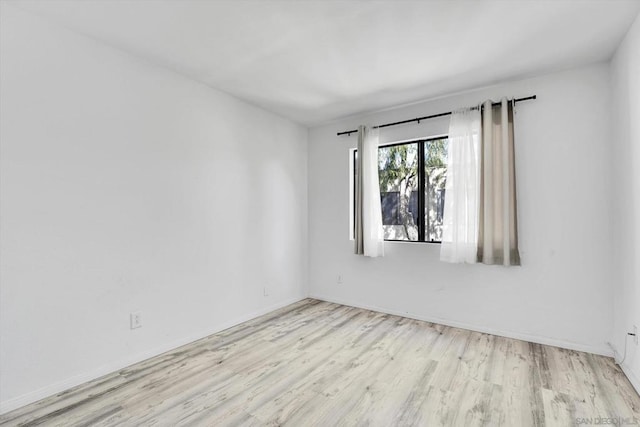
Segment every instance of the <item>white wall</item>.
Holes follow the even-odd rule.
[[[612,217],[614,244],[614,274],[613,279],[615,295],[614,304],[614,344],[621,359],[624,352],[624,342],[626,333],[631,331],[633,324],[640,328],[640,137],[640,15],[629,31],[625,39],[618,49],[611,63],[612,77],[612,137],[613,157],[612,169],[615,184],[612,188],[613,194]],[[640,393],[640,351],[629,336],[626,359],[623,368],[635,387]]]
[[[145,61],[50,24],[2,2],[1,21],[1,124],[1,179],[0,396],[2,412],[187,342],[303,297],[307,275],[307,165],[307,129]],[[132,332],[129,328],[129,312],[141,310],[144,326]],[[269,296],[263,296],[263,285],[268,286]]]
[[[310,295],[320,298],[497,334],[605,354],[612,353],[606,344],[611,335],[613,311],[611,284],[611,235],[609,194],[612,190],[610,157],[609,78],[608,63],[515,82],[317,127],[310,130],[309,159]],[[437,113],[505,96],[538,96],[537,100],[518,104],[515,124],[521,267],[510,268],[480,265],[450,265],[439,261],[439,244],[386,242],[386,258],[373,259],[352,255],[353,242],[349,240],[349,149],[356,147],[357,135],[336,137],[336,132],[355,128],[360,123],[377,124]],[[448,117],[380,130],[382,143],[447,133],[448,121]],[[338,274],[343,276],[343,284],[336,284]]]

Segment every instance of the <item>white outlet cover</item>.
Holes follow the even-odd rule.
[[[140,311],[138,311],[130,313],[130,329],[136,329],[142,327],[142,316]]]

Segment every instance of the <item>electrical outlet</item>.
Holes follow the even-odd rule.
[[[343,282],[343,277],[342,275],[338,275],[337,278],[337,284],[342,284]]]
[[[638,329],[637,325],[633,325],[633,331],[634,335],[633,338],[635,345],[638,345],[639,340],[638,333]]]
[[[130,329],[134,329],[141,328],[142,326],[142,320],[141,311],[136,311],[138,312],[134,312],[130,313]]]
[[[265,296],[269,296],[269,292],[267,287],[265,286],[264,285],[263,291],[263,295]]]

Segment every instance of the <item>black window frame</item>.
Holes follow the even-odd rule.
[[[418,243],[430,243],[441,244],[443,241],[430,240],[426,240],[425,219],[426,199],[425,195],[426,185],[425,156],[425,143],[444,139],[448,139],[448,135],[412,140],[380,145],[377,149],[406,145],[417,144],[418,154],[418,163],[417,167],[418,171],[418,210],[422,213],[417,216],[418,240],[384,239],[386,241],[395,242]],[[356,184],[358,171],[357,168],[357,147],[352,154],[353,176],[353,222],[355,231],[356,191]]]

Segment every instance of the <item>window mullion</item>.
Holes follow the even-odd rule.
[[[417,143],[418,145],[418,235],[418,241],[425,241],[425,165],[425,141],[421,141]]]

